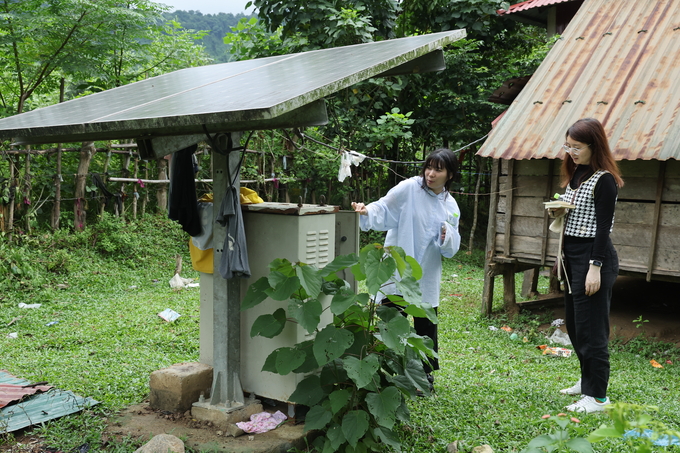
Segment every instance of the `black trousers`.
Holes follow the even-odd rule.
[[[433,342],[433,350],[438,353],[437,325],[431,322],[428,318],[414,317],[414,329],[417,335],[429,337]],[[435,370],[440,370],[438,358],[429,357],[427,362],[424,363],[424,371],[428,374]],[[382,305],[396,308],[404,317],[409,316],[403,311],[403,307],[395,304],[386,298],[381,301]],[[434,308],[435,314],[438,314],[438,310],[437,307]]]
[[[585,295],[585,281],[590,266],[589,262],[594,241],[565,236],[564,249],[567,276],[571,286],[572,293],[568,294],[568,288],[565,283],[565,320],[568,333],[576,354],[580,362],[582,394],[599,398],[606,397],[610,371],[609,352],[608,346],[610,330],[609,317],[612,289],[618,274],[619,268],[618,255],[609,239],[606,253],[600,273],[601,277],[601,285],[599,290],[591,296]]]

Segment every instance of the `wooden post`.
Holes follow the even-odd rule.
[[[85,196],[86,180],[89,170],[90,163],[92,158],[96,152],[96,149],[93,142],[83,142],[80,153],[80,159],[75,182],[74,221],[74,226],[76,231],[84,231],[86,224],[86,215]]]
[[[523,281],[521,293],[522,297],[527,298],[531,297],[537,294],[538,279],[540,271],[540,267],[536,267],[531,269],[524,271]]]
[[[159,184],[159,188],[157,190],[157,209],[167,212],[168,206],[168,184]],[[168,180],[168,161],[164,158],[157,159],[158,171],[158,180]]]
[[[481,311],[482,316],[487,316],[491,314],[493,301],[494,281],[496,275],[493,264],[493,259],[495,252],[498,208],[499,196],[498,191],[499,187],[500,159],[493,159],[490,193],[489,216],[487,228],[486,247],[484,270],[484,282]]]
[[[514,184],[513,180],[514,178],[514,159],[508,159],[508,170],[506,188],[506,198],[505,221],[504,248],[504,254],[507,258],[511,256],[511,241],[512,219],[513,206]]]
[[[137,218],[137,206],[139,194],[137,188],[139,183],[133,183],[133,198],[132,203],[133,219],[136,220]],[[134,167],[133,177],[138,180],[138,163],[139,161],[136,157],[134,163]]]
[[[544,210],[543,230],[543,234],[541,248],[541,265],[545,265],[545,263],[547,252],[547,247],[549,235],[550,232],[549,227],[551,220],[548,215],[548,211]],[[546,188],[546,199],[551,201],[552,195],[552,185],[554,173],[554,160],[551,159],[549,162],[549,167]]]
[[[512,318],[519,313],[519,307],[516,302],[515,289],[515,266],[511,264],[506,264],[503,268],[504,304],[504,308],[507,315]]]
[[[653,268],[656,249],[662,201],[663,190],[665,179],[666,161],[661,161],[660,163],[659,172],[657,180],[657,186],[655,202],[654,219],[651,242],[649,249],[648,264],[647,266],[646,281],[650,283],[653,272]]]
[[[144,195],[142,203],[142,215],[143,217],[146,213],[146,208],[149,201],[149,189],[148,186],[144,192]],[[144,161],[144,167],[145,179],[149,180],[149,162],[145,160]]]
[[[123,178],[129,178],[129,168],[131,157],[132,151],[131,151],[123,156],[122,169],[121,173]],[[121,207],[121,211],[118,215],[125,221],[125,213],[124,215],[125,207],[124,202],[125,198],[126,182],[122,182],[120,191],[122,199]]]

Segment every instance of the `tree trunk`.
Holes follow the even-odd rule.
[[[471,229],[470,234],[468,250],[468,254],[472,253],[475,233],[477,224],[478,217],[479,203],[479,193],[481,185],[481,182],[484,171],[485,164],[485,160],[481,158],[477,158],[478,164],[478,174],[474,196],[473,220]]]
[[[59,229],[60,223],[60,213],[61,193],[62,171],[62,151],[61,144],[57,144],[57,150],[55,184],[55,199],[52,211],[51,224],[52,229],[55,230]],[[60,96],[59,101],[61,104],[64,100],[65,88],[65,78],[62,76],[60,83]]]
[[[160,183],[157,192],[157,208],[160,212],[167,211],[168,207],[168,184]],[[168,180],[168,162],[165,158],[157,159],[158,170],[158,180]]]
[[[51,224],[52,229],[55,230],[59,229],[60,225],[60,213],[61,193],[62,171],[62,153],[61,144],[57,144],[56,168],[56,172],[54,186],[55,184],[55,198],[52,211]]]
[[[102,175],[102,180],[103,184],[106,184],[108,178],[106,176],[110,164],[111,156],[112,154],[110,149],[109,149],[106,156],[103,170]],[[104,215],[105,209],[105,200],[104,202],[100,202],[100,211],[99,213],[100,217]],[[111,200],[114,204],[115,206],[115,200]]]
[[[12,156],[8,156],[8,160],[10,171],[10,175],[9,182],[10,186],[9,195],[9,202],[8,211],[7,226],[6,230],[8,233],[8,239],[11,243],[13,235],[14,211],[16,192],[17,183],[16,179],[16,175],[14,163],[14,159]]]
[[[80,152],[80,159],[76,177],[75,187],[74,216],[74,226],[76,231],[84,231],[86,224],[86,215],[85,198],[86,180],[92,158],[96,152],[96,149],[93,142],[83,142]]]
[[[25,161],[25,165],[24,172],[25,176],[24,181],[24,193],[25,215],[25,223],[26,231],[30,234],[31,228],[31,216],[32,210],[30,206],[31,204],[31,198],[30,200],[32,186],[31,175],[31,163],[30,144],[26,150],[30,152],[26,154]]]

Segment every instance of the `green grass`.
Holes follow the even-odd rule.
[[[137,442],[104,443],[101,438],[107,416],[125,406],[139,403],[147,397],[150,372],[181,362],[199,360],[199,289],[171,290],[167,282],[174,274],[176,253],[183,257],[183,277],[198,277],[190,265],[186,234],[175,224],[158,217],[148,217],[137,223],[122,225],[110,218],[84,232],[24,237],[10,245],[0,236],[0,369],[34,382],[45,380],[58,387],[102,402],[91,410],[52,421],[29,432],[42,438],[46,446],[69,452],[87,441],[91,452],[131,452],[140,446]],[[489,444],[495,452],[521,451],[531,439],[554,428],[541,421],[541,415],[561,412],[574,398],[558,394],[558,390],[572,384],[578,377],[577,357],[555,358],[544,356],[535,346],[547,342],[537,326],[552,321],[550,314],[539,317],[524,313],[510,321],[502,312],[501,290],[497,290],[491,319],[480,317],[483,280],[483,254],[477,251],[471,255],[461,254],[445,261],[440,312],[440,343],[441,369],[436,375],[437,396],[411,401],[411,423],[402,429],[404,452],[445,452],[449,443],[461,440],[463,453],[478,445]],[[615,401],[659,406],[653,417],[674,429],[680,429],[679,351],[675,347],[636,339],[625,344],[612,344],[610,397]],[[575,427],[575,435],[585,436],[610,419],[603,415],[586,415]],[[595,444],[596,452],[627,452],[619,441],[613,440]],[[167,307],[182,315],[175,323],[167,323],[156,315]],[[508,332],[488,328],[508,325],[529,341],[512,341]],[[0,450],[12,445],[13,435],[0,436]],[[19,309],[18,303],[42,303],[40,309]],[[649,366],[649,358],[655,358],[666,365],[662,370]],[[7,339],[6,334],[17,331],[18,339]]]
[[[461,442],[465,452],[478,445],[488,444],[497,452],[521,451],[532,438],[553,430],[540,419],[545,414],[555,415],[563,411],[564,406],[574,401],[575,397],[560,395],[559,390],[573,384],[579,377],[578,359],[574,356],[567,358],[544,356],[536,346],[546,343],[545,334],[536,329],[541,324],[552,321],[549,316],[543,318],[523,313],[510,323],[502,312],[502,291],[496,291],[492,318],[480,318],[483,277],[479,264],[462,255],[446,261],[443,273],[442,300],[439,319],[441,370],[436,373],[436,397],[416,400],[412,405],[412,425],[404,431],[405,451],[418,452],[445,451],[448,444],[455,441]],[[651,416],[676,430],[680,430],[680,387],[680,351],[672,345],[664,345],[637,338],[626,345],[612,344],[611,359],[610,398],[614,401],[658,406],[659,410]],[[611,421],[605,414],[580,416],[573,435],[585,437],[601,425]],[[618,453],[627,451],[619,440],[609,440],[594,445],[595,451]],[[674,363],[661,369],[651,368],[649,360],[656,351]],[[510,334],[502,330],[490,331],[489,326],[500,327],[507,325],[519,332],[520,340],[510,340]],[[526,343],[520,339],[525,336],[529,339]],[[502,288],[498,281],[495,288]]]

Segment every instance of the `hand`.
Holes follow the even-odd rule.
[[[590,265],[590,267],[586,277],[585,288],[585,293],[587,296],[591,296],[597,292],[600,288],[601,282],[600,267],[598,266]]]
[[[551,218],[555,218],[560,217],[566,214],[566,208],[550,208],[548,211],[550,219]]]
[[[440,242],[444,242],[446,238],[446,226],[444,225],[442,225],[441,229],[440,238]]]
[[[364,203],[362,203],[352,202],[351,205],[355,212],[357,212],[361,215],[368,215],[368,211]]]

